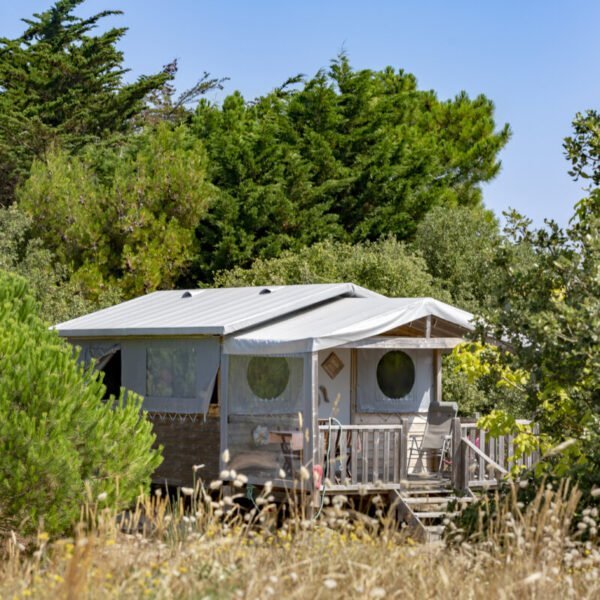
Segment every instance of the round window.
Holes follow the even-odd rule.
[[[387,353],[380,359],[377,368],[377,382],[380,389],[386,397],[395,399],[404,397],[410,392],[413,387],[415,380],[415,370],[413,360],[404,352],[395,350]]]
[[[247,374],[247,381],[253,393],[258,397],[264,399],[272,399],[281,395],[285,390],[289,381],[290,373],[288,363],[286,359],[281,357],[252,357],[248,363]]]

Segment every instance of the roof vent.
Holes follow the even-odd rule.
[[[182,294],[181,298],[190,298],[198,295],[202,293],[204,290],[187,290]]]
[[[263,295],[272,293],[272,290],[268,288],[263,288],[259,293],[259,295]]]

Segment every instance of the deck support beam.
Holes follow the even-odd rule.
[[[305,355],[303,380],[304,394],[303,426],[302,431],[304,442],[303,464],[307,469],[310,475],[309,480],[302,483],[303,489],[312,493],[314,491],[313,470],[314,466],[318,463],[318,437],[319,433],[318,418],[318,353],[314,352]],[[307,504],[311,506],[312,502]]]
[[[401,428],[400,447],[400,454],[399,458],[400,462],[400,470],[399,477],[401,486],[405,485],[408,479],[408,432],[409,426],[407,417],[402,417],[401,422],[402,430]]]
[[[441,350],[435,349],[433,352],[433,368],[434,390],[434,397],[433,399],[434,403],[439,404],[442,402],[442,357]]]

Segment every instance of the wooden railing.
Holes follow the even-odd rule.
[[[334,422],[319,426],[318,462],[324,469],[323,477],[328,488],[342,487],[349,488],[365,485],[397,486],[407,475],[407,466],[408,446],[407,441],[408,423],[405,418],[400,425],[340,425]]]
[[[494,486],[516,466],[530,469],[539,459],[538,453],[533,452],[515,459],[514,435],[507,435],[493,438],[483,429],[477,427],[476,422],[455,419],[453,433],[452,470],[452,477],[456,488],[463,489],[470,487]],[[518,424],[530,424],[530,421],[520,420]],[[534,424],[534,434],[538,429]]]
[[[323,469],[322,477],[325,487],[332,490],[355,489],[361,486],[398,488],[413,476],[419,475],[423,463],[410,456],[410,438],[414,436],[417,447],[422,435],[409,433],[408,419],[402,418],[400,424],[352,425],[342,425],[334,421],[319,425],[317,464]],[[514,460],[514,436],[510,435],[494,438],[490,437],[485,430],[478,428],[475,422],[454,418],[452,426],[450,452],[444,460],[444,472],[435,472],[436,477],[450,478],[455,488],[465,490],[472,487],[496,486],[509,473],[514,465],[521,465],[526,468],[532,467],[539,458],[535,452]]]

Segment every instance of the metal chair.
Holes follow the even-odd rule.
[[[427,415],[427,419],[424,434],[419,444],[416,437],[411,437],[411,444],[409,456],[409,465],[414,451],[418,452],[418,456],[422,461],[423,454],[434,455],[439,455],[438,472],[441,472],[444,462],[444,458],[450,449],[452,421],[456,416],[458,411],[457,404],[449,402],[443,403],[431,403]]]

